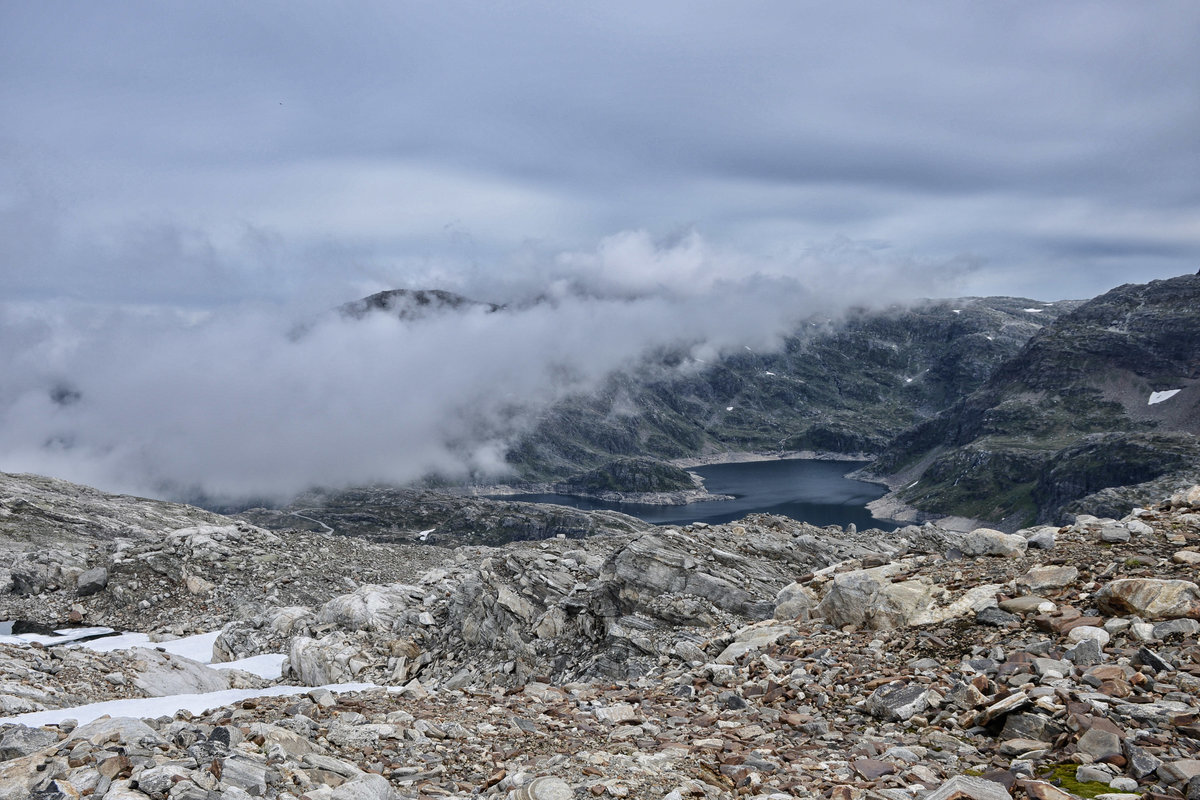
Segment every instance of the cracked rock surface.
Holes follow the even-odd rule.
[[[9,615],[81,611],[84,622],[115,621],[161,636],[223,626],[213,650],[219,662],[272,651],[288,654],[284,681],[312,684],[356,680],[379,685],[358,693],[312,688],[297,696],[248,698],[203,712],[39,726],[0,725],[0,797],[199,798],[233,797],[386,798],[834,798],[838,800],[1067,799],[1108,795],[1187,799],[1200,794],[1200,623],[1194,599],[1200,550],[1200,486],[1118,520],[1081,516],[1069,527],[1028,529],[992,546],[927,524],[886,534],[814,527],[781,517],[754,515],[730,525],[673,526],[485,547],[422,548],[256,528],[234,520],[175,518],[176,527],[137,537],[59,537],[47,551],[6,543],[13,576],[28,562],[46,567],[47,581],[12,578],[0,600]],[[208,676],[152,650],[97,653],[72,647],[1,645],[4,698],[69,709],[75,701],[142,695],[166,686],[162,671],[187,686]],[[82,597],[68,580],[100,565],[109,571],[108,584]],[[225,681],[250,685],[254,677],[231,671]]]

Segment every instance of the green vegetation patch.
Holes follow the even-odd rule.
[[[1045,772],[1040,773],[1040,777],[1058,786],[1064,790],[1080,798],[1090,799],[1102,794],[1112,793],[1113,791],[1107,784],[1093,781],[1081,782],[1076,779],[1077,764],[1051,764]]]

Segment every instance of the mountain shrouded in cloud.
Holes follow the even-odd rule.
[[[611,371],[633,365],[653,350],[678,349],[704,361],[735,349],[770,350],[805,316],[858,304],[888,303],[907,292],[930,292],[936,285],[915,285],[904,268],[867,251],[840,254],[838,265],[819,261],[756,265],[736,253],[721,252],[694,234],[664,244],[636,231],[605,241],[592,251],[560,254],[528,269],[510,268],[507,285],[463,277],[456,288],[479,300],[504,299],[506,306],[452,302],[429,314],[337,313],[332,307],[298,321],[295,311],[263,306],[227,306],[203,312],[51,302],[6,305],[0,313],[0,336],[8,343],[0,369],[8,378],[0,395],[0,469],[51,474],[107,487],[153,494],[203,493],[215,497],[282,496],[316,485],[334,486],[377,481],[401,483],[429,475],[503,474],[505,446],[548,404],[571,392],[586,391]],[[955,264],[928,273],[933,284],[956,277]],[[695,369],[697,363],[687,358],[676,369]]]
[[[0,469],[26,469],[144,493],[283,494],[312,485],[499,470],[506,446],[551,402],[666,348],[704,359],[738,348],[770,348],[806,314],[922,296],[1021,295],[1049,301],[1092,296],[1117,284],[1192,272],[1200,255],[1200,104],[1199,4],[1183,0],[1137,5],[1110,0],[984,5],[932,0],[923,15],[889,2],[724,4],[614,0],[601,6],[405,2],[164,4],[132,1],[129,5],[0,3]],[[444,291],[481,303],[403,319],[378,313],[347,320],[338,306],[391,289]]]

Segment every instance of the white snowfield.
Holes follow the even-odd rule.
[[[108,652],[139,647],[159,649],[171,654],[188,658],[218,670],[231,669],[240,669],[270,680],[278,680],[282,675],[282,665],[287,656],[283,654],[265,654],[231,662],[212,663],[213,644],[220,632],[212,632],[153,643],[146,634],[126,633],[81,643],[77,645],[100,652]]]
[[[27,645],[35,642],[48,646],[66,645],[107,652],[143,647],[161,650],[172,655],[190,659],[216,670],[239,669],[269,680],[278,680],[281,676],[285,654],[263,654],[231,662],[212,663],[213,644],[220,632],[206,633],[153,643],[145,633],[123,633],[85,642],[77,642],[80,637],[113,633],[111,628],[93,627],[89,628],[68,628],[55,631],[53,635],[31,634],[0,635],[0,643]],[[0,719],[0,723],[18,723],[31,726],[51,724],[67,719],[75,719],[81,725],[103,716],[156,717],[173,714],[183,709],[196,713],[252,697],[300,694],[310,691],[312,687],[286,685],[255,689],[233,689],[213,692],[173,694],[166,696],[107,701],[67,708],[27,713]],[[323,686],[331,691],[355,691],[375,686],[368,682]]]
[[[1155,405],[1169,399],[1181,391],[1181,389],[1169,390],[1152,392],[1148,401],[1148,405]]]
[[[30,633],[16,634],[0,634],[0,644],[6,644],[27,645],[33,643],[38,643],[47,647],[63,645],[90,636],[109,634],[114,633],[113,629],[105,627],[84,627],[80,628],[70,628],[55,631],[53,635],[46,635]]]
[[[33,727],[55,724],[67,719],[72,719],[82,726],[106,715],[111,717],[154,718],[173,715],[183,709],[195,714],[255,697],[296,695],[312,691],[314,687],[300,686],[276,686],[259,689],[238,689],[196,694],[182,694],[167,696],[106,701],[68,708],[35,712],[0,718],[0,723],[15,723]],[[333,692],[351,692],[375,687],[370,683],[331,684],[323,687]]]

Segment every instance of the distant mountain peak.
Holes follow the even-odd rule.
[[[338,308],[343,316],[361,319],[372,313],[383,312],[397,317],[402,320],[413,320],[422,318],[430,314],[448,310],[458,311],[466,309],[483,308],[489,313],[501,310],[503,306],[471,299],[453,292],[437,289],[393,289],[379,292],[358,300],[347,303]]]

